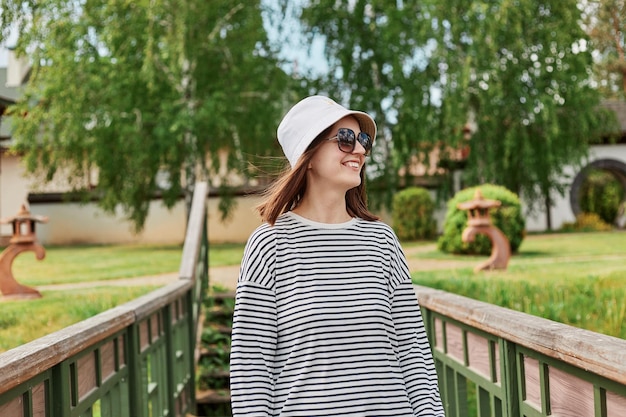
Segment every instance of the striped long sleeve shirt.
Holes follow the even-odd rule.
[[[237,289],[233,326],[230,364],[233,417],[246,416],[281,417],[310,416],[444,416],[438,389],[436,372],[417,300],[412,285],[404,254],[392,229],[384,223],[356,219],[340,224],[317,223],[288,212],[279,217],[274,226],[263,224],[250,236],[244,252]]]

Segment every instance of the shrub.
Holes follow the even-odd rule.
[[[480,186],[465,189],[460,191],[448,202],[443,233],[438,240],[438,249],[444,252],[462,254],[477,254],[488,255],[491,251],[491,242],[489,237],[481,234],[476,236],[473,242],[466,243],[462,241],[462,232],[467,226],[467,211],[458,209],[457,205],[474,199],[475,192],[479,188],[485,199],[501,201],[501,206],[490,211],[492,223],[501,230],[508,239],[512,253],[517,252],[525,234],[525,220],[522,215],[521,203],[515,194],[503,187],[491,184],[484,184]]]
[[[597,214],[604,223],[613,224],[617,217],[620,204],[624,198],[624,191],[621,184],[612,173],[600,170],[592,170],[583,183],[580,193],[580,205],[583,212]]]
[[[435,205],[429,193],[426,189],[419,187],[410,187],[395,194],[392,203],[392,224],[395,232],[400,240],[407,240],[430,239],[434,237],[436,233],[436,223],[433,216]]]
[[[576,221],[572,223],[570,222],[563,223],[561,230],[565,232],[583,232],[606,231],[612,230],[612,226],[601,219],[599,215],[595,213],[581,213],[576,217]]]

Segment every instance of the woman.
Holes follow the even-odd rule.
[[[233,416],[443,416],[434,364],[404,255],[393,230],[367,210],[364,183],[364,165],[376,134],[375,121],[365,113],[349,110],[324,96],[312,96],[302,100],[288,111],[278,128],[278,140],[291,166],[269,190],[259,210],[264,222],[249,238],[241,265],[233,324],[230,366]]]

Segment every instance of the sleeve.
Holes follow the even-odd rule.
[[[276,305],[275,293],[272,285],[274,258],[272,237],[254,232],[245,249],[237,288],[233,319],[230,362],[230,380],[232,415],[236,417],[244,415],[257,416],[273,416],[273,404],[274,388],[273,367],[277,336]]]
[[[392,270],[393,278],[398,284],[393,291],[392,298],[392,317],[398,341],[397,354],[407,390],[414,412],[414,416],[429,416],[444,417],[444,412],[440,397],[437,375],[431,350],[424,325],[419,305],[412,284],[406,260],[399,243],[395,240],[392,258]]]

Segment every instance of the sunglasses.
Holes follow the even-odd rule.
[[[360,132],[357,136],[354,131],[348,128],[339,128],[336,136],[330,138],[327,140],[337,140],[339,150],[346,153],[352,153],[355,148],[357,140],[362,145],[365,150],[365,156],[369,155],[373,144],[370,135],[364,132]]]

